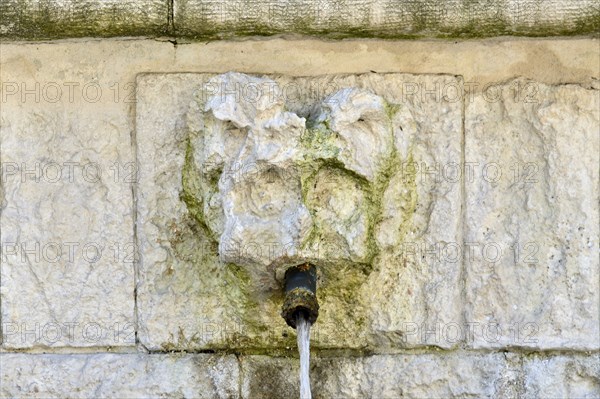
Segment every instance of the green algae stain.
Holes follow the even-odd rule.
[[[305,155],[297,165],[300,178],[302,200],[315,219],[315,204],[311,202],[311,190],[315,189],[320,171],[327,170],[345,177],[345,181],[353,182],[364,195],[364,202],[361,206],[367,221],[367,254],[363,262],[353,262],[345,260],[330,261],[324,258],[321,269],[318,295],[321,306],[321,314],[316,332],[315,345],[322,349],[339,347],[340,342],[347,347],[363,349],[368,335],[366,307],[362,300],[362,287],[372,271],[374,261],[380,251],[376,241],[376,229],[382,220],[384,196],[392,180],[400,170],[403,162],[413,162],[412,150],[406,160],[402,160],[395,147],[393,138],[392,119],[401,106],[385,103],[385,112],[389,121],[389,150],[378,163],[375,178],[371,181],[347,169],[339,157],[343,149],[339,145],[339,135],[330,128],[329,120],[306,128],[301,137],[301,144]],[[209,278],[215,279],[214,293],[227,302],[229,308],[235,309],[235,316],[240,328],[219,341],[207,343],[198,342],[198,336],[187,337],[183,334],[164,344],[165,350],[187,346],[201,345],[205,349],[240,351],[246,353],[265,354],[295,346],[295,335],[278,317],[283,297],[281,291],[257,295],[255,284],[245,267],[234,264],[222,265],[221,274]],[[204,211],[205,191],[217,191],[218,173],[213,176],[204,177],[194,161],[194,150],[192,139],[188,139],[182,175],[182,192],[181,196],[199,233],[212,243],[211,256],[198,257],[195,264],[218,263],[218,240],[209,229]],[[412,219],[417,203],[416,173],[410,174],[403,182],[408,189],[403,191],[402,202],[406,204],[399,235],[405,237],[412,225]],[[306,247],[328,239],[323,226],[313,222],[313,227],[302,246]],[[349,333],[340,336],[340,331]]]
[[[273,19],[266,21],[257,14],[250,16],[245,10],[254,8],[252,2],[246,7],[233,7],[229,18],[220,21],[210,9],[186,0],[172,2],[161,0],[147,0],[133,3],[122,2],[106,5],[96,2],[73,0],[68,5],[48,0],[33,1],[19,0],[6,0],[0,3],[0,37],[11,39],[40,40],[88,37],[111,37],[126,36],[159,37],[167,35],[176,40],[180,39],[204,41],[292,34],[338,40],[342,39],[369,38],[396,40],[416,40],[426,38],[455,39],[475,39],[501,36],[540,37],[587,35],[597,36],[600,28],[600,11],[597,6],[580,7],[566,13],[565,18],[559,18],[550,10],[544,10],[543,3],[522,5],[520,10],[511,10],[501,2],[483,3],[479,0],[465,0],[450,7],[438,6],[431,3],[411,2],[400,8],[392,2],[385,3],[385,21],[377,23],[372,21],[369,11],[355,13],[352,17],[342,13],[326,22],[319,18],[317,10],[310,10],[300,7],[290,14],[289,10],[271,8]],[[537,15],[538,22],[526,17],[528,12]]]
[[[416,211],[418,202],[417,183],[417,172],[416,168],[409,168],[403,167],[401,173],[402,178],[405,185],[408,189],[403,193],[401,201],[405,204],[404,211],[402,215],[402,221],[400,227],[400,239],[402,243],[404,241],[413,225],[412,220],[413,216]],[[409,152],[407,160],[403,165],[410,165],[414,164],[413,151]]]
[[[376,175],[372,182],[347,170],[338,158],[342,150],[336,143],[338,137],[329,127],[327,121],[308,129],[303,138],[303,144],[309,166],[304,167],[301,180],[303,201],[313,216],[315,204],[311,203],[309,193],[316,185],[319,173],[323,168],[348,176],[364,194],[364,204],[363,211],[367,219],[368,232],[367,255],[364,262],[339,261],[324,265],[320,270],[322,280],[317,294],[321,305],[320,323],[315,326],[320,332],[314,338],[315,345],[321,348],[335,347],[334,339],[339,339],[339,333],[346,334],[345,344],[354,345],[358,342],[368,342],[362,338],[369,336],[366,329],[367,320],[366,309],[361,297],[362,293],[361,288],[372,271],[374,261],[380,251],[376,241],[376,230],[383,218],[384,196],[392,181],[402,170],[403,163],[413,163],[412,149],[408,151],[407,159],[402,159],[395,146],[393,136],[392,119],[400,109],[400,105],[385,103],[385,112],[389,121],[389,151],[379,162]],[[403,240],[412,225],[412,219],[418,202],[416,179],[416,172],[409,170],[402,181],[406,189],[402,191],[401,201],[405,204],[399,233]],[[305,244],[326,240],[322,227],[315,222]]]
[[[207,237],[209,237],[215,242],[219,242],[209,227],[205,218],[204,205],[202,194],[207,188],[207,180],[201,173],[196,166],[193,157],[194,150],[191,142],[191,138],[188,137],[186,148],[185,159],[182,174],[182,189],[181,198],[186,205],[189,212],[199,224]],[[216,186],[215,182],[208,183]]]
[[[193,148],[191,144],[191,139],[188,137],[186,144],[186,148],[185,159],[182,172],[182,189],[183,187],[182,199],[186,204],[188,210],[192,216],[202,224],[205,225],[203,217],[203,203],[197,196],[201,189],[201,178],[200,171],[198,171],[193,159]]]
[[[304,163],[301,167],[302,200],[314,216],[314,206],[308,202],[308,192],[316,183],[318,172],[323,168],[330,168],[350,175],[358,186],[364,191],[366,205],[365,210],[368,220],[369,238],[368,242],[369,252],[367,263],[371,263],[379,251],[376,244],[374,231],[382,216],[382,206],[383,196],[394,174],[400,169],[402,161],[399,156],[393,142],[392,119],[400,108],[400,104],[393,104],[385,102],[385,110],[389,124],[390,139],[388,143],[390,150],[387,156],[379,162],[377,175],[372,183],[351,171],[347,170],[338,157],[342,150],[337,144],[338,135],[329,128],[329,121],[325,120],[315,126],[307,128],[302,137],[301,142],[306,154]],[[308,245],[310,241],[322,238],[322,231],[316,223],[304,245]],[[416,182],[412,178],[410,191],[416,197]]]

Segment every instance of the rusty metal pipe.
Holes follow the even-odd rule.
[[[288,325],[295,329],[296,325],[297,316],[302,314],[311,324],[315,323],[318,316],[319,307],[316,296],[317,278],[316,267],[308,262],[303,264],[289,268],[285,274],[285,296],[281,314]]]

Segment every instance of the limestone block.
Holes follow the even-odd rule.
[[[5,398],[19,397],[38,398],[59,397],[82,398],[117,397],[183,397],[206,398],[238,398],[239,377],[238,362],[234,356],[223,356],[200,354],[172,355],[158,354],[71,354],[67,355],[55,354],[14,354],[2,353],[0,357],[0,397]]]
[[[60,1],[28,0],[6,0],[0,6],[0,36],[33,39],[42,39],[68,37],[98,36],[102,37],[113,36],[158,35],[166,31],[167,25],[168,6],[166,1],[160,0],[105,0],[101,1],[91,0],[68,0]]]
[[[523,365],[524,383],[524,391],[523,398],[548,398],[552,397],[561,398],[600,398],[600,360],[597,353],[589,355],[564,355],[548,357],[541,355],[535,355],[525,360]]]
[[[195,0],[63,0],[59,1],[31,0],[4,0],[0,6],[0,36],[12,38],[37,39],[100,36],[161,36],[167,34],[180,38],[218,38],[255,35],[259,36],[287,33],[335,37],[386,37],[390,38],[455,37],[489,37],[506,35],[547,36],[592,34],[597,31],[599,11],[595,0],[486,0],[477,1],[449,0],[442,2],[435,0],[415,0],[407,1],[385,0],[374,1],[358,0],[230,0],[226,2]]]
[[[513,359],[506,359],[500,354],[475,355],[471,354],[436,354],[399,355],[380,355],[369,357],[348,358],[340,357],[311,359],[311,385],[313,396],[317,398],[342,397],[347,398],[393,398],[397,397],[420,398],[435,397],[440,398],[489,397],[502,398],[517,397],[516,393],[518,365]],[[241,359],[242,398],[284,398],[297,396],[299,391],[298,374],[299,368],[297,359],[272,358],[261,356],[249,356]]]
[[[413,324],[458,322],[460,305],[458,282],[460,263],[437,259],[403,261],[403,244],[421,245],[437,241],[455,242],[459,241],[460,185],[439,175],[431,179],[415,173],[422,163],[443,165],[460,161],[461,125],[460,80],[449,76],[371,75],[295,78],[280,76],[259,77],[230,73],[222,75],[141,75],[138,79],[136,136],[141,175],[138,190],[138,234],[141,252],[139,295],[140,340],[150,348],[277,347],[294,345],[293,337],[279,316],[281,301],[281,271],[292,263],[309,260],[319,264],[319,292],[322,314],[313,331],[316,346],[362,347],[366,345],[453,346],[459,341],[443,342],[438,337],[421,339],[420,333],[406,340],[402,329]],[[424,87],[430,90],[426,95],[414,91]],[[426,300],[408,299],[413,294]]]
[[[334,37],[369,36],[392,37],[488,37],[496,35],[532,35],[541,36],[593,32],[597,27],[598,9],[593,0],[513,0],[509,1],[499,0],[472,1],[448,0],[441,2],[434,0],[414,0],[408,1],[386,0],[373,1],[361,0],[292,0],[283,2],[278,0],[253,1],[249,0],[233,0],[225,3],[196,0],[174,0],[175,25],[178,33],[187,36],[229,37],[237,35],[292,33],[330,35]]]
[[[97,111],[84,106],[76,110],[61,103],[51,104],[34,103],[33,98],[30,103],[8,102],[4,104],[0,129],[4,194],[0,225],[2,234],[1,287],[3,345],[14,348],[69,346],[118,346],[135,345],[133,265],[136,251],[134,243],[132,185],[135,174],[130,140],[126,131],[120,130],[121,120],[113,115],[104,119],[97,117]]]
[[[599,216],[598,165],[600,117],[600,92],[572,85],[550,86],[523,80],[515,80],[502,85],[493,86],[467,103],[465,118],[466,163],[471,163],[473,173],[466,181],[466,243],[470,243],[473,251],[466,260],[467,320],[476,327],[487,330],[486,334],[477,334],[471,343],[475,347],[503,347],[510,346],[552,349],[598,349],[600,344],[598,247],[599,243]]]

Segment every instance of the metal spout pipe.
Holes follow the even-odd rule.
[[[289,268],[285,274],[285,296],[281,314],[288,325],[295,329],[298,315],[303,315],[311,324],[315,323],[318,316],[319,307],[316,296],[317,275],[315,266],[309,263],[305,263],[300,265]]]

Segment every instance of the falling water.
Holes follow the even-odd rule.
[[[311,325],[309,321],[305,318],[303,312],[298,312],[296,325],[297,329],[297,343],[300,356],[300,399],[311,399],[311,394],[309,372],[310,350],[309,346],[310,344],[310,329]]]

